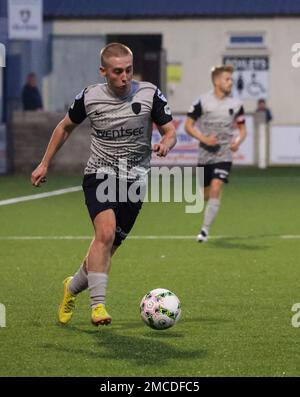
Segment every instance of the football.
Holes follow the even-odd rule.
[[[167,289],[159,288],[149,291],[142,299],[140,305],[140,314],[143,321],[150,327],[156,330],[162,330],[167,329],[175,325],[179,319],[181,315],[181,307],[180,302],[178,298],[174,293]]]

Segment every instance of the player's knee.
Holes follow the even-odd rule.
[[[209,197],[210,198],[220,198],[222,192],[223,182],[223,181],[218,180],[214,180],[210,188]]]
[[[102,230],[98,233],[96,234],[95,239],[96,243],[100,243],[107,246],[112,246],[115,236],[115,228],[113,227],[108,226]]]

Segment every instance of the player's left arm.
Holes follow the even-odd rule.
[[[239,148],[242,143],[245,139],[247,135],[245,120],[244,109],[242,105],[236,115],[235,120],[239,134],[238,136],[231,145],[231,150],[234,152],[236,152]]]
[[[153,145],[153,151],[157,153],[157,155],[163,157],[167,155],[170,150],[174,147],[177,141],[176,138],[176,132],[174,124],[172,122],[172,115],[166,99],[159,89],[157,88],[154,94],[151,115],[152,120],[154,121],[162,137],[159,143]]]

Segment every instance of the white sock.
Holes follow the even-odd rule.
[[[89,271],[87,276],[88,280],[88,287],[90,294],[90,303],[92,308],[93,308],[99,304],[105,304],[106,292],[107,285],[108,281],[108,274],[104,273]]]
[[[210,198],[207,203],[204,215],[203,227],[202,227],[205,231],[208,234],[210,226],[211,226],[218,212],[220,204],[220,199],[218,198]]]
[[[81,292],[88,288],[88,283],[87,272],[85,271],[84,264],[82,264],[75,275],[74,275],[68,288],[72,295],[76,295]]]

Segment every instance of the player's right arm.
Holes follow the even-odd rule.
[[[196,122],[202,115],[202,109],[201,102],[202,101],[198,100],[191,107],[191,108],[188,113],[187,116],[185,123],[185,129],[188,134],[195,138],[202,143],[209,146],[214,146],[218,144],[218,142],[217,138],[215,134],[212,134],[208,136],[205,136],[196,126]]]
[[[66,114],[63,120],[61,120],[54,130],[45,153],[41,162],[37,167],[32,173],[31,178],[32,186],[39,187],[41,183],[45,182],[45,178],[47,174],[49,165],[52,159],[56,153],[62,146],[66,141],[74,129],[78,124],[73,123],[70,118],[68,114]]]
[[[56,153],[62,146],[67,140],[72,132],[76,127],[79,124],[87,117],[85,109],[84,100],[84,94],[85,90],[82,90],[76,97],[74,102],[71,106],[68,112],[62,120],[58,124],[54,130],[45,153],[41,162],[37,167],[31,174],[31,182],[33,186],[38,187],[40,186],[40,184],[46,181],[46,177],[48,170],[49,165],[52,159]]]

